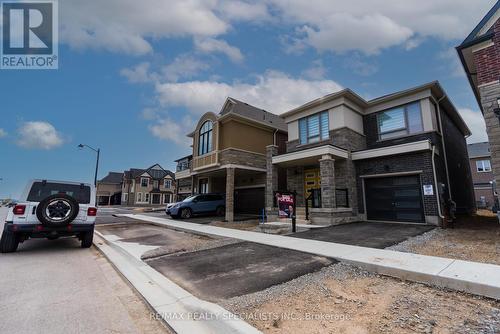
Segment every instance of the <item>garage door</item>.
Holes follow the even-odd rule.
[[[261,214],[262,210],[265,206],[264,188],[253,188],[249,189],[239,189],[235,191],[235,199],[234,197],[235,205],[235,212],[245,214]]]
[[[365,178],[365,184],[366,204],[368,220],[399,221],[424,223],[424,217],[420,181],[419,175],[415,176],[388,177],[378,178]]]

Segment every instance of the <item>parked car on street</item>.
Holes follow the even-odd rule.
[[[81,241],[81,248],[89,248],[92,244],[95,221],[97,210],[95,203],[96,196],[95,187],[90,184],[61,181],[31,180],[28,184],[19,201],[8,212],[0,242],[0,249],[1,253],[16,252],[19,243],[32,238],[46,238],[51,240],[66,236],[76,236]]]
[[[214,194],[200,194],[191,196],[185,199],[181,202],[174,203],[167,206],[166,210],[166,214],[171,216],[173,218],[179,218],[190,219],[193,215],[214,213],[218,216],[224,216],[225,212],[225,196],[222,194],[212,193]]]

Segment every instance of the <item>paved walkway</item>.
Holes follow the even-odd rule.
[[[355,264],[368,270],[403,279],[436,285],[484,296],[500,299],[500,266],[489,264],[458,260],[385,250],[314,240],[305,239],[232,229],[212,226],[202,225],[143,215],[136,215],[126,214],[122,216],[149,222],[168,227],[202,234],[215,235],[232,238],[319,255]]]

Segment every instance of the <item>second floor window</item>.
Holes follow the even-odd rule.
[[[299,119],[299,130],[300,144],[305,144],[318,142],[329,138],[329,129],[328,112],[323,112]]]
[[[202,126],[200,129],[199,134],[198,151],[198,155],[203,155],[212,151],[212,139],[213,125],[211,121],[206,121]]]
[[[478,160],[477,162],[476,160],[476,165],[478,173],[479,172],[490,172],[491,170],[491,164],[490,160]]]
[[[159,183],[158,180],[154,180],[153,183],[153,188],[157,189],[159,187]]]
[[[164,182],[164,188],[171,188],[171,180],[167,179],[165,179]]]
[[[423,125],[420,107],[420,102],[415,102],[379,113],[377,118],[378,126],[379,139],[386,139],[403,136],[424,131],[423,130]]]
[[[149,179],[147,178],[141,178],[141,187],[148,187],[149,183]]]

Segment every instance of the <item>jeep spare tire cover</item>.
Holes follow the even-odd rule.
[[[79,212],[79,204],[74,198],[66,194],[56,194],[49,196],[42,200],[37,207],[36,212],[37,217],[40,222],[45,225],[56,226],[66,225],[73,221],[77,216]]]

